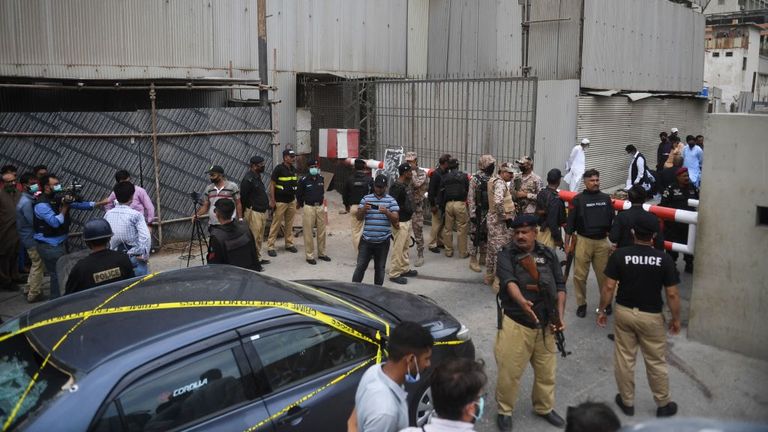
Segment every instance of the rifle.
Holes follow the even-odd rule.
[[[572,245],[571,252],[566,255],[566,259],[563,264],[565,265],[564,274],[564,280],[568,279],[574,258],[577,239],[575,232],[570,238],[570,242]]]
[[[549,322],[555,329],[553,332],[557,349],[563,358],[572,353],[565,350],[565,338],[563,332],[559,329],[562,325],[557,304],[554,300],[549,287],[540,287],[539,273],[534,260],[532,256],[529,254],[519,260],[520,264],[529,274],[537,284],[527,284],[524,289],[538,293],[543,298],[545,309],[548,313],[549,317]]]

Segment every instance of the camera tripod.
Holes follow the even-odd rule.
[[[201,221],[196,217],[192,222],[192,230],[187,250],[188,250],[187,259],[187,267],[189,267],[192,255],[192,248],[196,240],[199,248],[201,261],[202,265],[205,265],[205,258],[203,244],[205,244],[205,250],[208,250],[208,244],[203,230]],[[193,200],[194,213],[196,216],[199,206],[199,195],[195,192],[190,194]]]

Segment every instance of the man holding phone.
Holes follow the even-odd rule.
[[[364,223],[362,236],[359,246],[356,267],[352,278],[352,282],[362,282],[367,266],[373,257],[375,270],[374,279],[374,284],[383,285],[385,274],[386,261],[389,250],[392,227],[399,228],[399,213],[400,209],[395,199],[387,193],[388,178],[380,173],[374,180],[374,193],[364,196],[359,205],[359,209],[355,216]]]

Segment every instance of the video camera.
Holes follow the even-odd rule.
[[[83,200],[82,193],[83,186],[79,179],[75,178],[70,182],[70,184],[64,187],[61,192],[61,202],[66,203],[78,202]]]
[[[194,201],[195,204],[200,204],[202,200],[202,197],[200,193],[195,191],[189,193],[190,198]]]

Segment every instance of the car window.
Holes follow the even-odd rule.
[[[117,400],[122,409],[124,423],[129,431],[165,431],[189,423],[213,413],[246,401],[244,381],[231,348],[213,353],[209,353],[174,365],[144,377],[121,393]]]
[[[123,431],[121,420],[116,406],[116,402],[111,402],[102,416],[93,429],[92,432],[118,432]]]
[[[324,325],[307,325],[278,329],[251,336],[250,339],[258,354],[265,373],[273,391],[315,375],[341,367],[351,362],[366,359],[374,355],[376,348],[371,344],[348,336]]]

